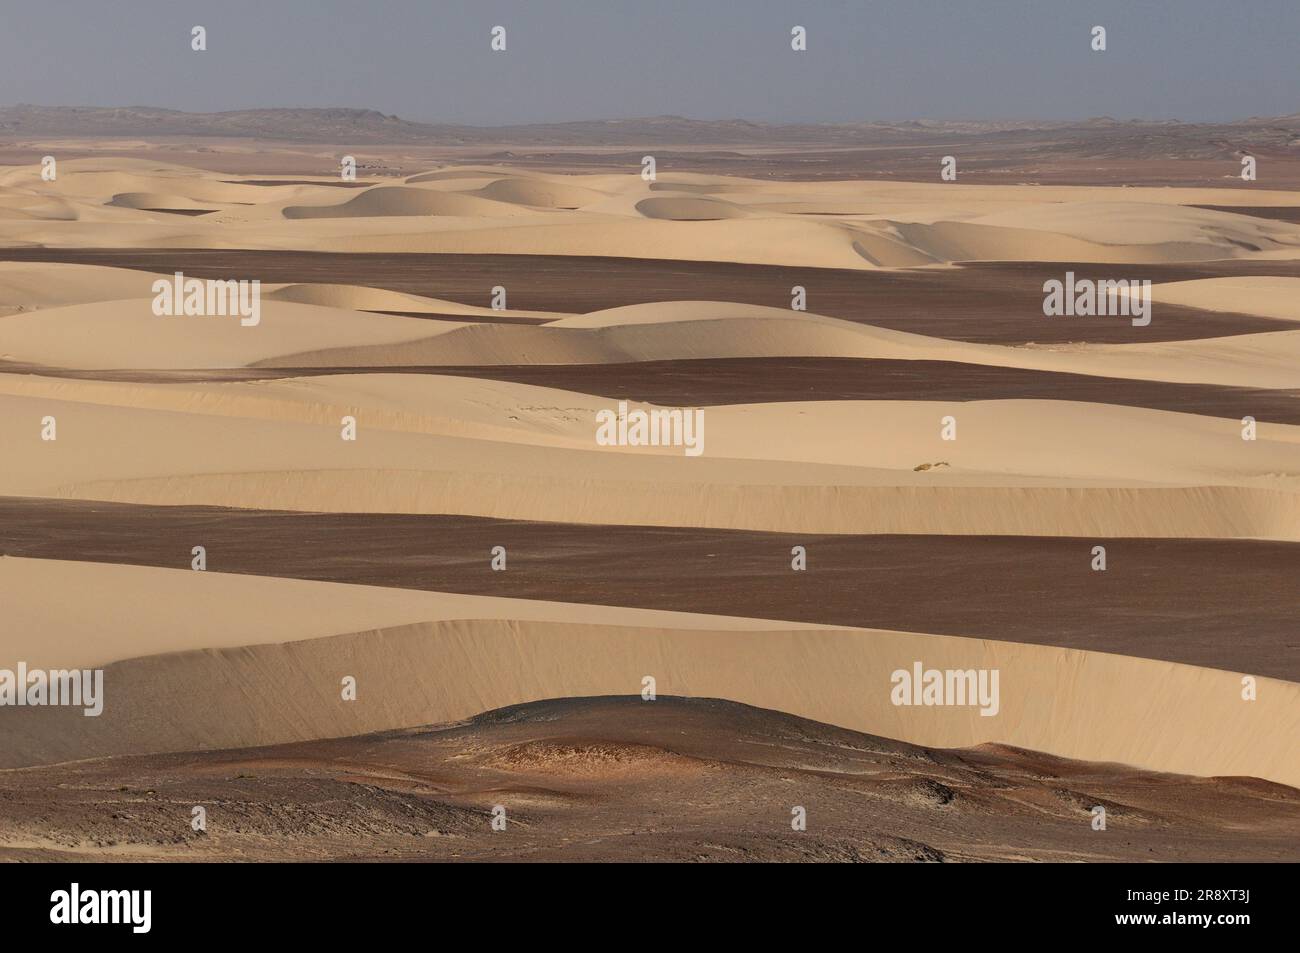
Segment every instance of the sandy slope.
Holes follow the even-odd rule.
[[[261,367],[339,366],[610,363],[701,358],[820,356],[949,361],[1134,379],[1273,388],[1300,388],[1300,331],[1291,330],[1189,341],[1108,345],[1097,344],[1015,347],[956,342],[777,308],[719,302],[672,302],[631,306],[562,319],[537,327],[479,325],[444,329],[420,340],[355,348],[314,350],[262,359]],[[1044,321],[1073,320],[1041,317]]]
[[[1266,425],[1258,441],[1242,442],[1237,423],[1140,409],[1045,401],[789,403],[708,408],[705,412],[705,454],[691,458],[679,447],[602,447],[595,444],[595,410],[616,402],[517,384],[445,377],[365,375],[198,385],[111,384],[9,375],[0,378],[0,434],[10,447],[25,447],[0,476],[0,494],[336,512],[450,513],[559,521],[837,532],[916,532],[1075,535],[1300,537],[1295,479],[1300,442],[1296,427]],[[357,416],[359,440],[339,439],[343,414]],[[959,440],[941,440],[941,417],[957,416]],[[41,420],[56,417],[58,440],[41,441]]]
[[[1166,283],[1154,286],[1151,293],[1154,301],[1185,305],[1207,310],[1248,314],[1291,321],[1300,320],[1300,279],[1283,277],[1245,276],[1194,280]]]
[[[39,665],[101,665],[108,652],[173,651],[107,667],[105,713],[95,719],[65,708],[12,709],[3,758],[8,765],[116,754],[274,743],[455,720],[486,710],[545,698],[640,694],[643,676],[652,675],[661,694],[724,698],[928,746],[959,747],[995,741],[1066,756],[1189,773],[1252,775],[1295,785],[1300,779],[1291,744],[1300,726],[1300,685],[1260,678],[1258,701],[1243,702],[1238,674],[1119,656],[982,640],[869,630],[776,627],[737,619],[703,630],[697,616],[682,624],[671,615],[540,603],[521,620],[519,603],[307,582],[6,558],[0,572],[14,617],[66,635],[63,650],[21,633],[6,636],[6,656]],[[891,672],[919,661],[929,668],[998,669],[1000,711],[989,717],[970,707],[900,707],[890,703]],[[45,592],[80,591],[110,600],[46,600]],[[358,700],[342,702],[338,686],[346,674],[357,678]],[[113,604],[132,607],[126,619],[110,610]],[[388,620],[415,613],[407,625]],[[363,630],[350,632],[367,615]]]
[[[530,311],[515,309],[478,307],[440,298],[432,298],[355,285],[335,284],[300,284],[264,285],[267,296],[273,300],[288,301],[334,308],[373,311],[414,312],[444,315],[449,314],[462,314],[469,318],[523,317],[536,319],[540,322],[554,320],[567,316],[562,313]]]
[[[98,266],[51,263],[0,262],[0,316],[62,306],[134,298],[152,298],[151,285],[159,276],[133,270]]]
[[[894,268],[968,260],[1073,260],[1131,264],[1257,257],[1261,259],[1300,258],[1300,226],[1181,205],[1231,205],[1242,201],[1242,191],[1199,189],[1037,188],[858,182],[795,183],[669,173],[652,183],[635,174],[564,176],[486,168],[445,169],[347,191],[312,185],[267,189],[229,181],[219,175],[138,160],[96,158],[65,161],[56,182],[43,182],[34,166],[0,173],[0,244],[96,247],[230,247],[334,250],[596,255],[854,268]],[[1251,191],[1251,200],[1263,204],[1290,204],[1289,193]],[[189,219],[155,209],[213,209],[209,214]]]
[[[1174,342],[1013,347],[949,341],[785,309],[721,302],[663,302],[569,316],[523,311],[495,311],[354,286],[267,286],[259,325],[249,328],[229,316],[155,316],[148,297],[111,301],[85,300],[105,269],[68,272],[85,266],[25,265],[0,274],[0,299],[28,312],[9,316],[0,326],[0,357],[8,360],[80,369],[348,366],[613,363],[700,358],[810,356],[938,360],[1134,379],[1272,388],[1300,388],[1300,330]],[[356,313],[355,308],[465,314],[465,324]],[[44,276],[74,278],[66,291],[45,303],[22,291]],[[474,319],[494,316],[537,318],[546,323],[531,325],[481,324]],[[110,285],[126,289],[128,278],[113,274]],[[1112,319],[1038,317],[1044,321]],[[50,306],[71,297],[80,302]]]
[[[138,299],[154,300],[153,284],[159,279],[174,280],[174,274],[149,273],[125,268],[46,262],[0,261],[0,316],[68,306],[131,299],[131,303],[122,305],[119,314],[129,324]],[[470,318],[491,317],[525,317],[547,320],[562,318],[564,314],[478,307],[451,301],[356,285],[262,282],[261,292],[265,300],[297,303],[344,310],[413,312],[443,315],[463,314]],[[51,328],[51,336],[58,336],[58,328]]]
[[[428,334],[428,324],[416,318],[369,314],[284,301],[262,300],[257,325],[244,326],[240,315],[182,316],[156,316],[152,309],[152,297],[71,305],[11,316],[0,322],[0,356],[54,366],[90,368],[121,367],[145,368],[245,366],[298,345],[306,338],[332,342],[338,347],[362,347],[377,339],[400,343]]]
[[[735,528],[821,533],[1300,539],[1300,428],[1263,422],[1257,441],[1242,441],[1239,420],[1069,401],[809,401],[711,406],[705,412],[705,454],[595,445],[595,413],[618,403],[599,395],[465,377],[364,373],[206,384],[136,383],[0,374],[0,495],[319,512],[455,514],[588,524]],[[470,717],[491,708],[558,697],[637,694],[648,673],[661,693],[725,698],[918,744],[955,747],[997,742],[1064,755],[1202,775],[1243,774],[1299,785],[1300,685],[1262,678],[1258,702],[1240,699],[1240,673],[1071,649],[993,640],[222,575],[219,545],[204,572],[0,558],[0,664],[109,665],[110,705],[100,720],[62,709],[6,709],[0,766],[116,754],[304,741]],[[33,166],[0,171],[0,247],[224,249],[614,256],[849,269],[930,269],[882,279],[917,282],[956,261],[1107,262],[1114,278],[1142,279],[1145,264],[1238,261],[1249,276],[1158,284],[1154,321],[1163,303],[1297,321],[1293,278],[1261,277],[1269,263],[1300,260],[1300,224],[1191,206],[1297,205],[1296,194],[1258,190],[1065,188],[854,182],[783,182],[704,175],[551,175],[488,167],[440,169],[348,190],[310,183],[265,188],[156,161],[92,159],[61,162],[58,180],[44,183]],[[258,327],[241,327],[237,317],[154,317],[149,273],[76,265],[0,263],[0,360],[71,370],[604,364],[737,357],[881,358],[1285,391],[1300,389],[1300,330],[1148,344],[1135,326],[1127,343],[1010,347],[949,341],[779,308],[706,301],[659,302],[599,311],[505,312],[351,284],[346,273],[319,284],[266,284]],[[969,708],[898,708],[889,702],[889,673],[919,660],[929,667],[996,668],[1001,674],[1001,712],[987,719]],[[342,676],[359,678],[359,700],[339,700]],[[340,440],[342,416],[357,417],[359,440]],[[944,416],[957,418],[958,440],[939,439]],[[57,417],[58,440],[39,438],[47,416]],[[1026,323],[1101,320],[1028,315]]]
[[[521,622],[585,622],[616,627],[659,627],[681,631],[772,630],[795,627],[793,623],[702,614],[465,595],[185,570],[156,570],[120,565],[0,557],[0,588],[10,621],[0,641],[0,666],[9,667],[23,659],[32,667],[101,666],[138,657],[211,649],[230,649],[263,641],[291,642],[368,629],[387,629],[417,622],[440,622],[467,619],[509,619]],[[80,598],[49,600],[45,597],[55,591],[76,592]],[[832,627],[799,622],[797,628],[815,630]],[[219,562],[219,552],[211,553],[212,564]],[[485,573],[490,553],[484,553]]]
[[[1254,442],[1242,441],[1238,421],[1116,405],[1044,400],[939,401],[837,400],[711,406],[704,410],[707,457],[723,459],[782,461],[898,471],[897,479],[922,485],[985,484],[992,478],[1045,477],[1068,483],[1107,481],[1176,485],[1204,483],[1247,486],[1300,487],[1300,427],[1268,423]],[[354,415],[365,430],[453,437],[612,454],[677,458],[684,454],[676,447],[599,447],[594,439],[599,411],[617,408],[618,402],[598,396],[511,382],[444,375],[364,373],[235,382],[167,384],[102,382],[0,373],[0,395],[136,410],[154,410],[246,421],[335,427],[344,414]],[[950,413],[958,420],[958,440],[941,440],[941,419]],[[916,477],[914,468],[941,453],[945,469]],[[654,411],[655,405],[631,400],[629,410]],[[161,469],[183,471],[160,461]]]

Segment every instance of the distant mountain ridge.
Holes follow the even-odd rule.
[[[1247,139],[1252,143],[1300,149],[1300,113],[1277,117],[1253,117],[1229,123],[1186,123],[1178,121],[1118,120],[1105,116],[1079,121],[995,121],[927,120],[791,124],[762,123],[743,120],[700,120],[672,116],[496,126],[414,122],[371,109],[345,108],[273,108],[197,113],[153,107],[79,107],[23,105],[0,107],[0,136],[8,138],[63,137],[215,137],[326,143],[464,145],[503,143],[593,146],[635,143],[737,145],[809,143],[849,146],[915,143],[953,137],[1041,137],[1045,132],[1073,140],[1097,135],[1148,136],[1184,140]]]

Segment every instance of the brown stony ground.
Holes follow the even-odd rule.
[[[1106,545],[1125,572],[1094,573],[1089,568],[1093,540],[1066,537],[794,534],[696,528],[532,522],[443,515],[305,513],[0,497],[0,555],[188,569],[196,541],[206,545],[214,571],[481,595],[660,609],[668,592],[677,611],[958,635],[1116,653],[1300,681],[1300,629],[1294,581],[1300,574],[1300,543],[1233,539],[1110,539]],[[483,555],[500,543],[511,553],[511,572],[492,572]],[[804,545],[811,559],[807,573],[789,571],[793,545]]]
[[[0,860],[228,860],[925,861],[1300,861],[1300,790],[1250,779],[1197,779],[1073,761],[1011,749],[929,750],[725,701],[605,697],[543,702],[491,712],[463,723],[256,749],[107,759],[0,773]],[[190,829],[195,804],[207,808],[207,832]],[[807,808],[807,831],[791,829],[793,806]],[[506,809],[506,830],[492,831],[491,811],[498,804]],[[1106,807],[1107,830],[1093,831],[1091,809]]]
[[[1127,318],[1101,317],[1084,322],[1043,319],[1043,282],[1072,270],[1083,281],[1135,275],[1135,266],[1072,262],[983,262],[936,269],[867,270],[583,256],[543,255],[324,252],[278,249],[0,248],[0,261],[88,264],[215,279],[247,274],[267,283],[348,283],[482,306],[490,304],[487,290],[499,283],[510,288],[512,308],[562,314],[665,301],[723,301],[787,308],[794,283],[812,288],[809,307],[815,313],[879,327],[947,339],[989,344],[1134,343],[1133,328]],[[1158,320],[1142,330],[1142,342],[1189,340],[1291,329],[1294,322],[1161,303]],[[1142,264],[1139,276],[1157,283],[1220,277],[1300,277],[1300,261],[1229,261]]]

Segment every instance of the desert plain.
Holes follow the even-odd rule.
[[[6,859],[961,860],[1297,860],[1300,831],[1300,184],[1296,116],[1233,128],[1267,173],[1248,183],[1222,129],[925,127],[862,131],[858,142],[802,129],[756,141],[723,123],[503,130],[494,142],[429,135],[332,110],[361,143],[355,180],[338,173],[349,142],[277,138],[258,128],[129,130],[62,133],[57,112],[0,143],[0,668],[102,669],[103,713],[37,705],[0,708],[0,856]],[[1149,317],[1044,314],[1045,283],[1150,281]],[[259,283],[256,323],[231,314],[158,314],[156,283],[184,279]],[[996,706],[898,703],[894,674],[914,668],[998,673]],[[596,421],[623,402],[625,412],[699,414],[701,450],[601,442]],[[954,182],[939,179],[939,157],[950,150],[977,158]]]

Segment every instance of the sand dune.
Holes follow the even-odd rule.
[[[475,194],[497,201],[535,207],[572,210],[607,198],[604,192],[554,179],[512,176],[495,180],[475,190]],[[423,177],[417,176],[407,182],[419,182]]]
[[[1171,255],[1182,254],[1177,250],[1189,244],[1210,243],[1225,253],[1221,257],[1233,257],[1231,251],[1254,251],[1294,244],[1300,235],[1295,225],[1197,208],[1116,200],[1044,204],[970,219],[969,224],[986,227],[1025,229],[1072,237],[1081,241],[1116,247],[1151,246],[1168,249]]]
[[[477,307],[450,300],[431,298],[354,285],[310,283],[306,284],[272,285],[266,296],[273,300],[288,301],[339,309],[412,313],[446,314],[462,314],[468,317],[494,317],[533,318],[539,321],[551,321],[566,316],[553,312],[531,311],[515,309]]]
[[[1015,400],[951,402],[840,400],[712,406],[706,412],[709,457],[725,461],[768,460],[897,471],[899,481],[924,481],[926,485],[1042,477],[1085,485],[1090,481],[1180,485],[1214,482],[1222,485],[1300,487],[1300,426],[1268,425],[1254,442],[1241,441],[1239,423],[1189,414],[1065,401]],[[356,414],[366,429],[594,451],[597,412],[612,405],[608,398],[488,379],[436,375],[344,374],[262,381],[195,384],[125,384],[0,374],[0,395],[120,408],[163,411],[240,420],[333,427],[343,414]],[[611,447],[608,453],[680,457],[680,450],[667,447]],[[950,412],[959,418],[960,440],[941,441],[938,421]],[[939,452],[945,455],[944,471],[916,478],[914,468]],[[652,411],[655,405],[631,401],[628,410]],[[765,438],[774,432],[784,435],[776,445]]]
[[[151,285],[160,276],[130,269],[85,265],[51,263],[0,262],[0,315],[102,301],[152,297]]]
[[[266,290],[271,302],[256,329],[222,317],[155,317],[147,301],[78,303],[5,322],[0,329],[0,358],[39,365],[91,369],[129,368],[272,367],[622,363],[635,361],[784,356],[878,358],[950,361],[1129,379],[1268,388],[1300,388],[1300,331],[1291,330],[1209,339],[1142,344],[1011,347],[954,342],[785,309],[721,302],[660,302],[570,316],[531,311],[498,311],[368,289],[326,286],[270,286]],[[355,308],[464,315],[468,318],[510,316],[549,320],[545,326],[440,323],[437,329],[418,321],[357,315]],[[47,269],[87,266],[22,265],[14,269],[12,297],[22,299],[21,285],[37,282]],[[78,276],[62,299],[88,297],[104,270],[93,269]],[[113,288],[136,290],[146,282],[139,276],[111,276]]]
[[[106,710],[96,719],[69,708],[15,708],[3,755],[8,766],[105,755],[274,743],[457,720],[493,708],[546,698],[640,694],[643,676],[654,675],[659,694],[727,699],[928,746],[961,747],[995,741],[1070,757],[1123,762],[1157,770],[1255,776],[1295,785],[1300,779],[1290,749],[1300,725],[1300,685],[1261,678],[1258,701],[1242,701],[1239,674],[1102,654],[941,636],[853,629],[674,628],[652,619],[595,624],[586,609],[579,622],[561,606],[544,607],[556,621],[523,621],[490,600],[467,619],[465,603],[403,626],[372,623],[354,633],[332,611],[346,605],[358,616],[356,587],[173,571],[3,559],[0,570],[16,619],[34,615],[53,630],[73,633],[82,647],[93,630],[98,650],[6,641],[6,654],[39,665],[95,665],[113,643],[112,614],[85,615],[86,602],[47,604],[41,592],[91,590],[136,601],[116,640],[140,645],[163,631],[173,653],[110,665],[105,673]],[[899,707],[890,702],[891,673],[920,661],[932,668],[999,670],[999,711],[990,717],[971,707]],[[212,608],[224,620],[224,639],[211,630],[188,642],[176,637]],[[442,595],[374,590],[373,599],[436,604]],[[301,633],[313,623],[335,637],[287,636],[275,618],[289,618]],[[357,678],[358,700],[342,702],[338,686],[346,674]],[[276,602],[276,590],[294,594],[290,605]]]
[[[340,198],[338,190],[309,184],[274,190],[227,180],[217,174],[131,160],[83,159],[68,161],[58,181],[45,183],[33,169],[16,169],[0,175],[0,243],[70,247],[231,247],[369,251],[616,256],[850,268],[900,268],[959,261],[1089,261],[1127,264],[1255,258],[1261,260],[1300,259],[1300,225],[1188,206],[1239,204],[1240,191],[1204,189],[1035,188],[848,182],[798,183],[680,174],[645,183],[638,174],[571,176],[471,167],[407,176],[402,185],[374,184]],[[217,209],[184,227],[140,209]],[[1251,193],[1260,204],[1290,202],[1287,192]]]
[[[155,317],[151,271],[27,260],[0,262],[0,468],[10,528],[0,552],[106,561],[0,557],[0,665],[106,666],[106,712],[6,707],[0,766],[363,737],[556,698],[637,697],[648,674],[662,696],[717,698],[931,749],[999,745],[1150,770],[1299,784],[1300,684],[1293,681],[1286,593],[1235,592],[1235,579],[1280,580],[1300,540],[1300,378],[1300,233],[1294,192],[1248,188],[1120,188],[851,181],[794,181],[679,172],[667,156],[653,182],[639,168],[568,175],[495,165],[414,165],[414,153],[375,159],[361,183],[324,177],[339,158],[323,145],[295,179],[251,153],[239,174],[137,159],[67,159],[48,183],[33,165],[0,170],[0,250],[233,280],[263,280],[258,315]],[[710,373],[722,378],[703,412],[702,452],[597,443],[600,411],[673,409],[641,399],[686,400]],[[1155,282],[1152,328],[1114,317],[1045,317],[1038,289],[1063,273]],[[640,749],[571,753],[537,745],[494,752],[486,764],[513,777],[684,770],[680,761]],[[784,614],[766,560],[810,539],[849,570],[801,580],[891,593],[876,606],[825,595],[816,612]],[[997,670],[1002,691],[993,716],[967,705],[899,706],[890,701],[892,672],[925,668]],[[1179,600],[1220,559],[1247,560],[1203,598]],[[489,566],[487,535],[499,533],[512,558],[509,586]],[[1098,542],[1112,548],[1113,567],[1093,576],[1085,557]],[[212,571],[191,572],[183,568],[202,544]],[[1242,700],[1242,676],[1259,675],[1257,701]],[[522,309],[487,307],[499,287]],[[339,697],[344,676],[358,679],[357,701]],[[807,289],[807,312],[789,307],[796,286]],[[1152,576],[1186,571],[1181,590]],[[708,586],[728,590],[723,604],[699,595]],[[525,541],[540,540],[531,577]],[[1215,608],[1226,587],[1243,604]],[[0,851],[27,842],[0,831]],[[1087,604],[1067,626],[1052,617]],[[918,604],[950,601],[948,615]]]
[[[55,486],[26,479],[6,482],[7,494],[167,505],[192,505],[338,513],[354,512],[448,514],[557,522],[593,522],[613,525],[682,526],[816,533],[1121,537],[1300,539],[1300,506],[1293,491],[1232,487],[1102,487],[891,485],[893,474],[774,464],[750,464],[751,478],[789,481],[790,486],[770,487],[722,482],[688,483],[672,468],[646,466],[651,458],[639,459],[641,472],[661,483],[629,482],[631,466],[620,466],[627,476],[619,480],[592,473],[602,461],[585,457],[567,462],[586,475],[471,472],[465,458],[472,452],[483,458],[480,468],[535,467],[555,472],[558,461],[439,441],[428,449],[456,458],[454,465],[423,472],[408,465],[397,469],[295,466],[231,472],[212,461],[205,472],[168,477],[134,473],[115,479],[84,479]],[[794,481],[819,478],[830,485],[805,486]]]
[[[309,240],[313,248],[339,252],[550,255],[641,258],[696,261],[724,261],[822,268],[908,267],[918,263],[917,252],[902,246],[895,257],[873,263],[854,245],[858,232],[838,224],[783,217],[712,221],[676,221],[615,215],[586,209],[570,213],[546,213],[547,219],[536,221],[521,218],[503,227],[486,227],[461,219],[435,220],[446,225],[431,228],[423,218],[403,228],[391,222],[343,230],[314,231]],[[300,237],[249,233],[248,241],[276,242],[268,247],[295,247]],[[574,216],[572,221],[560,222],[559,216]]]
[[[749,217],[743,208],[732,203],[716,199],[687,196],[662,195],[640,200],[635,206],[638,212],[648,218],[675,221],[706,221]]]
[[[338,347],[356,347],[379,338],[395,342],[423,337],[429,333],[429,324],[414,318],[370,314],[281,301],[262,301],[257,325],[245,326],[241,315],[155,316],[150,298],[77,304],[11,316],[0,323],[0,357],[46,365],[87,368],[239,367],[282,354],[300,345],[304,339],[333,340]]]
[[[285,218],[293,219],[352,217],[419,216],[503,217],[520,214],[512,204],[468,195],[398,186],[375,186],[338,205],[316,206],[291,206],[284,209]]]
[[[1289,321],[1300,321],[1300,279],[1284,277],[1248,276],[1193,280],[1161,284],[1154,287],[1151,292],[1154,301],[1185,305],[1208,310],[1248,314]]]
[[[599,398],[503,382],[447,377],[344,375],[291,380],[172,385],[117,384],[0,376],[5,412],[0,431],[13,446],[32,445],[0,477],[0,494],[293,510],[446,513],[543,520],[834,532],[914,532],[1076,535],[1299,537],[1296,477],[1300,438],[1295,427],[1270,424],[1256,442],[1241,441],[1238,424],[1189,415],[1063,402],[1005,401],[966,403],[852,402],[770,404],[709,408],[704,456],[685,456],[681,447],[598,447],[594,437]],[[339,439],[345,414],[355,415],[361,432],[357,444]],[[941,440],[941,418],[950,413],[959,419],[959,440]],[[40,441],[41,422],[48,414],[58,420],[58,441]]]
[[[12,193],[0,195],[0,220],[5,220],[29,222],[36,221],[77,221],[80,217],[77,208],[71,203],[56,197]]]
[[[965,342],[1009,345],[1150,342],[1203,339],[1300,327],[1274,318],[1205,310],[1166,303],[1158,303],[1152,324],[1136,329],[1127,318],[1048,318],[1042,312],[1044,281],[1063,278],[1062,263],[1000,262],[898,271],[875,269],[820,269],[811,274],[787,266],[546,255],[520,256],[410,254],[398,256],[277,249],[91,248],[28,248],[6,250],[0,257],[27,263],[52,262],[138,269],[168,275],[178,271],[204,278],[256,275],[268,284],[350,284],[477,306],[489,305],[493,286],[508,287],[511,305],[563,316],[654,303],[710,301],[787,309],[796,283],[808,287],[810,312],[899,331]],[[1229,262],[1151,266],[1151,279],[1158,284],[1196,278],[1274,274],[1300,278],[1300,263]],[[1083,277],[1106,280],[1114,274],[1108,265],[1074,265]]]
[[[813,357],[768,357],[676,360],[609,364],[499,365],[404,368],[404,372],[498,380],[668,406],[712,407],[748,403],[859,400],[927,401],[1047,400],[1133,407],[1208,416],[1238,422],[1251,415],[1262,425],[1300,425],[1300,402],[1293,391],[1128,379],[945,361]],[[273,369],[179,372],[174,379],[225,380],[327,374],[327,368],[288,370]],[[52,376],[95,376],[128,381],[144,377],[135,371],[86,372],[50,370]]]
[[[617,627],[655,626],[682,631],[779,630],[790,625],[777,621],[665,611],[572,605],[538,600],[508,599],[180,570],[155,570],[126,566],[0,557],[0,586],[13,621],[0,642],[4,666],[25,659],[33,668],[98,667],[139,657],[209,649],[237,648],[262,641],[291,642],[372,628],[391,628],[411,623],[482,619],[569,623],[580,617],[592,623]],[[48,586],[66,586],[85,598],[47,604]],[[161,598],[142,600],[142,592],[155,587]],[[799,628],[814,630],[832,627],[802,624]],[[92,627],[95,638],[85,638]]]
[[[675,302],[633,306],[555,321],[544,327],[476,326],[442,330],[423,339],[357,348],[304,351],[259,361],[265,367],[618,363],[690,359],[792,356],[935,360],[1145,380],[1272,388],[1300,388],[1300,331],[1291,330],[1223,338],[1146,344],[1009,347],[954,342],[782,309],[717,302]]]
[[[165,162],[116,157],[109,159],[89,158],[64,160],[59,163],[57,180],[47,182],[42,180],[39,166],[11,168],[0,173],[0,188],[18,193],[60,195],[70,202],[102,205],[117,194],[148,193],[181,196],[193,201],[205,201],[223,204],[265,201],[269,196],[258,194],[256,187],[225,181],[221,175]]]
[[[0,315],[80,304],[154,297],[153,283],[160,278],[173,279],[174,273],[155,273],[125,268],[51,262],[0,261]],[[562,313],[476,307],[451,300],[432,298],[359,285],[323,283],[288,283],[262,282],[261,291],[265,299],[315,305],[332,309],[440,314],[462,314],[475,317],[525,317],[548,321],[567,316]],[[61,330],[52,328],[49,336],[57,337]]]
[[[1294,580],[1300,571],[1300,544],[1232,539],[1107,539],[1111,572],[1091,571],[1095,540],[1066,537],[811,534],[498,520],[460,516],[356,513],[330,514],[0,497],[8,556],[185,569],[196,538],[204,541],[213,571],[499,597],[659,609],[670,592],[673,610],[984,638],[1113,653],[1262,675],[1300,683],[1300,620],[1294,616]],[[510,572],[484,572],[484,555],[498,545],[508,546]],[[791,571],[793,546],[804,546],[810,561],[806,572]],[[713,584],[721,568],[727,585]]]
[[[203,203],[186,196],[167,193],[151,192],[122,192],[114,195],[107,205],[146,211],[171,210],[200,210],[211,211],[210,205],[215,203]]]

